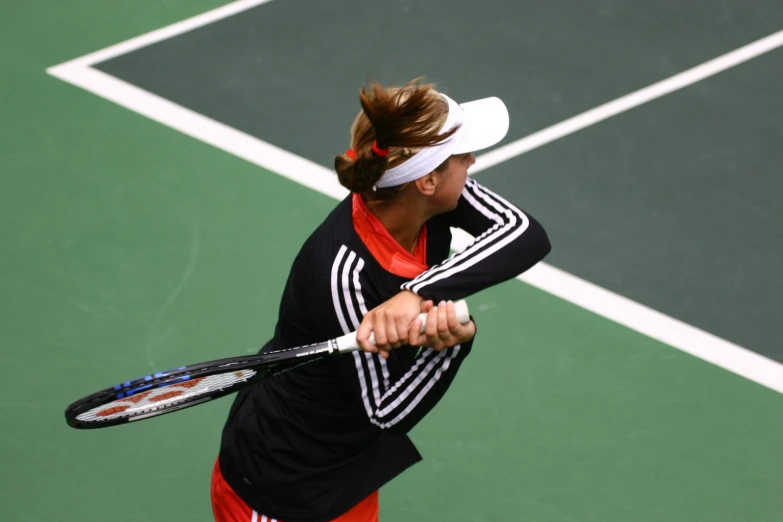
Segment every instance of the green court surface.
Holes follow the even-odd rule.
[[[229,398],[127,427],[83,432],[66,427],[62,411],[72,400],[117,381],[192,362],[253,352],[271,335],[288,266],[304,238],[334,206],[335,200],[46,74],[46,68],[218,7],[215,1],[47,2],[8,6],[0,22],[0,111],[0,268],[0,425],[0,521],[210,521],[209,479]],[[381,490],[382,521],[779,521],[783,510],[783,395],[661,343],[515,279],[468,299],[480,329],[475,349],[446,397],[411,434],[425,460]],[[541,218],[553,237],[552,264],[760,353],[781,360],[779,313],[780,207],[773,196],[780,188],[781,105],[773,87],[781,82],[781,49],[485,171],[477,177]],[[772,2],[706,4],[688,9],[665,3],[647,13],[613,1],[580,8],[561,21],[553,3],[529,8],[533,19],[499,1],[494,14],[471,3],[449,12],[442,2],[389,2],[385,8],[407,14],[409,37],[430,19],[468,35],[459,59],[437,69],[438,53],[409,56],[389,39],[393,24],[377,25],[384,38],[368,39],[360,55],[387,52],[389,68],[370,71],[387,76],[432,75],[462,97],[482,96],[494,87],[513,109],[530,114],[512,127],[511,141],[783,28],[783,11]],[[98,68],[321,164],[344,147],[356,91],[369,70],[351,56],[325,56],[319,37],[344,35],[353,23],[367,27],[381,3],[275,1],[104,63]],[[571,44],[559,39],[582,19],[603,27]],[[481,75],[464,75],[470,48],[479,49]],[[506,68],[491,61],[491,35],[501,37]],[[514,87],[510,55],[531,79],[528,87]],[[233,48],[237,57],[265,56],[258,68],[224,60]],[[647,20],[667,21],[667,34],[644,33]],[[297,96],[304,108],[323,107],[315,117],[296,112]],[[286,48],[298,49],[304,62],[285,61]],[[434,46],[446,29],[426,33]],[[642,218],[657,213],[661,231]],[[341,40],[333,54],[356,49]],[[304,89],[311,73],[319,89]],[[632,246],[644,234],[652,240]]]

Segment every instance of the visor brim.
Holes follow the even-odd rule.
[[[506,136],[509,126],[509,113],[504,103],[498,97],[492,97],[459,104],[464,112],[464,121],[459,132],[462,135],[452,154],[462,154],[481,150],[496,144]]]

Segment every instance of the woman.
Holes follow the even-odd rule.
[[[551,250],[546,233],[533,218],[466,176],[475,159],[472,152],[496,144],[508,132],[508,111],[498,98],[489,98],[460,105],[428,85],[415,80],[400,88],[386,88],[374,83],[360,92],[361,111],[352,125],[351,148],[334,160],[339,182],[351,191],[306,241],[293,264],[282,299],[275,335],[262,350],[314,343],[356,330],[362,351],[305,365],[238,393],[228,416],[213,473],[212,492],[213,511],[218,522],[377,521],[379,488],[422,458],[406,434],[442,399],[472,346],[477,327],[458,323],[452,302],[507,280],[532,267]],[[450,257],[451,227],[462,228],[477,238],[468,248]],[[419,333],[418,313],[428,312],[426,333]],[[375,346],[367,341],[374,332]]]

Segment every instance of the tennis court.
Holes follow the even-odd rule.
[[[779,521],[783,512],[783,274],[783,148],[783,7],[772,0],[641,4],[606,0],[585,2],[294,1],[55,2],[8,5],[0,22],[0,115],[0,238],[1,383],[0,521],[210,520],[209,481],[229,398],[135,425],[84,432],[67,428],[62,414],[67,403],[113,382],[184,364],[253,352],[272,334],[282,285],[300,244],[344,193],[328,170],[332,159],[348,146],[348,127],[358,107],[357,91],[368,75],[387,84],[424,76],[459,101],[498,95],[512,113],[510,133],[499,147],[478,160],[473,176],[537,217],[550,233],[554,251],[544,264],[523,277],[467,299],[480,329],[474,350],[444,401],[411,433],[425,460],[381,491],[381,520],[682,521]]]

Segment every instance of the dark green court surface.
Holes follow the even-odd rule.
[[[783,361],[783,275],[777,268],[783,265],[783,149],[777,145],[783,140],[783,102],[779,86],[783,76],[783,50],[777,50],[695,85],[618,116],[481,173],[477,179],[537,209],[541,219],[553,229],[560,248],[553,251],[550,262],[574,274],[778,361]]]
[[[424,74],[460,100],[499,94],[509,105],[513,120],[508,142],[727,52],[783,27],[783,9],[772,1],[751,6],[739,1],[714,6],[669,2],[639,10],[626,3],[542,3],[534,6],[508,0],[479,4],[444,2],[271,2],[219,22],[99,64],[98,68],[200,113],[327,166],[347,147],[347,128],[357,109],[357,90],[369,71],[380,80],[400,82]],[[776,195],[783,192],[781,151],[783,106],[779,86],[783,78],[783,50],[777,51],[479,175],[480,179],[544,221],[556,242],[550,262],[572,273],[726,339],[783,362],[782,292],[783,232],[780,219],[783,208]]]
[[[111,2],[49,1],[9,6],[0,20],[0,99],[4,100],[0,130],[0,427],[0,522],[210,521],[209,480],[229,399],[129,426],[81,433],[64,425],[66,404],[99,388],[156,370],[255,350],[270,337],[286,272],[301,243],[334,205],[334,200],[45,74],[51,66],[217,7],[210,0]],[[381,490],[381,521],[689,522],[779,522],[783,507],[783,395],[625,328],[521,282],[512,281],[469,299],[480,332],[475,348],[447,396],[411,434],[425,460]],[[513,140],[782,28],[783,16],[774,2],[645,6],[614,2],[517,6],[513,3],[276,1],[101,65],[108,72],[322,164],[344,149],[359,87],[367,72],[388,80],[425,73],[462,99],[498,93],[511,107]],[[554,241],[552,263],[762,353],[779,356],[780,232],[780,104],[781,52],[775,52],[483,172],[479,178],[529,208],[546,223]]]

